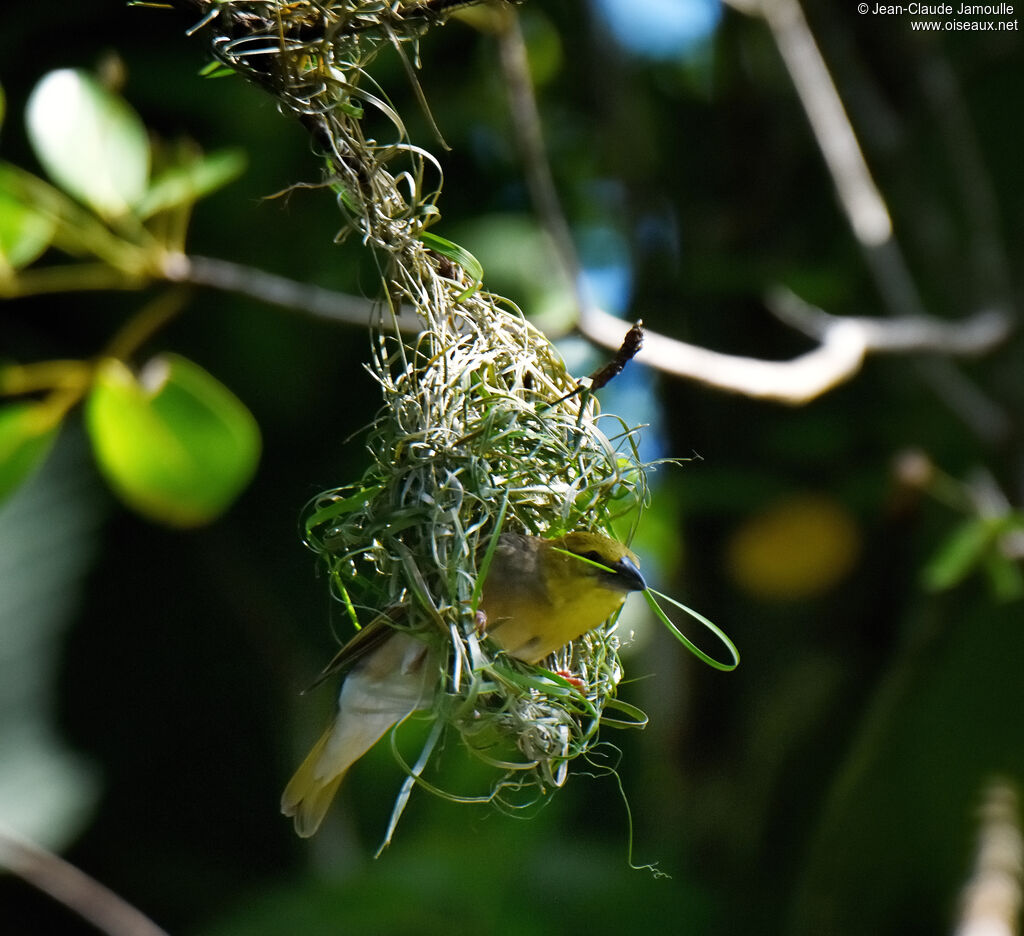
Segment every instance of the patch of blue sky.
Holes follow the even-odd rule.
[[[722,14],[721,0],[596,0],[596,7],[610,31],[621,45],[638,56],[662,60],[676,59],[698,51],[713,34]]]
[[[620,417],[627,427],[642,426],[637,437],[639,457],[642,462],[649,462],[665,456],[664,414],[654,385],[655,375],[652,370],[632,360],[623,371],[598,392],[602,412]],[[598,348],[580,336],[569,336],[558,341],[557,346],[570,372],[576,375],[585,375],[593,372],[611,359],[615,353],[611,349]],[[602,425],[603,431],[610,436],[621,434],[621,429],[613,418],[608,417]],[[628,443],[619,440],[618,451],[628,451]],[[623,338],[632,323],[623,321]]]
[[[633,320],[626,317],[637,313],[630,309],[634,283],[629,246],[621,233],[611,226],[595,225],[578,229],[575,234],[582,264],[583,284],[588,296],[603,310],[623,318],[623,339]],[[629,426],[644,424],[639,436],[639,453],[642,461],[652,461],[664,456],[666,446],[663,429],[663,416],[654,385],[655,375],[650,369],[633,361],[599,392],[603,411],[619,415]],[[573,374],[590,374],[611,359],[615,351],[608,349],[598,349],[581,338],[568,338],[559,342],[559,348]],[[611,420],[603,428],[610,434],[616,434]]]
[[[633,274],[629,245],[618,230],[608,225],[594,225],[576,229],[576,239],[583,270],[583,286],[590,298],[607,311],[616,315],[624,315],[629,306],[633,292]]]

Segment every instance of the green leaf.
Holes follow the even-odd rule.
[[[1002,553],[997,548],[987,554],[983,562],[982,567],[996,600],[1002,602],[1011,602],[1020,600],[1024,595],[1024,575],[1018,561]]]
[[[144,219],[159,212],[182,205],[190,204],[230,182],[241,174],[245,167],[245,157],[241,150],[224,150],[195,158],[186,164],[170,168],[155,179],[137,206],[137,215]]]
[[[101,363],[87,406],[88,427],[99,466],[115,491],[131,507],[154,520],[174,526],[195,526],[211,521],[231,504],[255,473],[260,448],[259,432],[255,420],[242,403],[225,387],[199,366],[179,356],[163,355],[148,362],[137,379],[119,360],[109,359]]]
[[[45,403],[33,402],[18,402],[0,407],[0,502],[6,499],[32,472],[43,460],[48,453],[56,437],[60,421],[59,411]]]
[[[931,591],[942,591],[953,587],[966,578],[979,564],[998,533],[989,518],[973,517],[960,526],[947,540],[926,565],[923,571],[924,587]]]
[[[31,92],[26,110],[26,125],[30,141],[42,165],[57,184],[105,218],[113,218],[125,214],[143,198],[147,189],[150,153],[146,130],[138,116],[123,99],[107,90],[84,71],[65,69],[46,74]]]
[[[57,224],[61,218],[71,212],[82,212],[81,207],[62,191],[40,177],[8,162],[0,161],[0,192],[7,199],[28,207]]]
[[[40,213],[0,187],[0,273],[4,272],[4,267],[17,269],[29,265],[43,253],[49,245],[56,228],[55,222],[49,217]]]

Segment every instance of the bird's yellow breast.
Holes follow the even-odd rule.
[[[598,534],[573,534],[551,541],[514,534],[502,534],[485,583],[480,607],[486,615],[488,634],[509,654],[530,663],[535,663],[602,623],[622,606],[628,591],[636,587],[569,553],[591,556],[612,568],[624,558],[635,559],[624,546]]]

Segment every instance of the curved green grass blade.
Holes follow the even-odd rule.
[[[680,643],[701,660],[716,669],[723,671],[732,671],[739,665],[740,656],[736,647],[724,631],[700,613],[684,605],[680,602],[648,587],[643,593],[646,600],[654,613]],[[711,630],[727,648],[732,658],[732,663],[723,663],[710,656],[699,648],[680,631],[667,616],[655,599],[655,595],[679,608]]]
[[[471,286],[457,296],[455,301],[462,301],[475,293],[482,284],[484,273],[482,264],[474,255],[464,248],[445,238],[429,232],[421,232],[417,237],[424,245],[459,265],[473,282]]]

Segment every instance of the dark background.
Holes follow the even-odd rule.
[[[670,881],[630,867],[627,812],[615,780],[578,776],[529,819],[415,794],[392,847],[373,861],[401,776],[385,751],[375,752],[350,775],[327,828],[306,844],[277,813],[280,790],[332,707],[331,689],[298,695],[334,647],[327,585],[299,541],[299,511],[311,496],[359,476],[366,461],[356,433],[377,409],[364,333],[214,292],[196,292],[188,309],[147,348],[184,353],[214,373],[254,411],[265,445],[258,477],[223,519],[198,532],[167,531],[124,511],[104,489],[73,424],[31,491],[33,527],[49,559],[37,568],[39,594],[60,596],[60,622],[25,665],[41,675],[31,710],[0,710],[0,719],[45,719],[57,754],[87,767],[64,795],[78,807],[46,827],[48,843],[177,934],[611,932],[634,928],[707,933],[906,933],[950,931],[974,855],[977,805],[992,775],[1018,781],[1024,769],[1021,600],[998,600],[980,573],[939,594],[923,587],[924,569],[969,515],[900,482],[893,465],[906,450],[919,449],[958,486],[986,474],[1014,504],[1021,498],[1021,339],[957,368],[1007,419],[994,438],[950,410],[910,357],[873,358],[854,381],[802,409],[748,400],[638,369],[605,404],[647,424],[661,454],[701,459],[658,471],[652,518],[636,543],[655,584],[719,622],[744,654],[738,671],[722,675],[699,664],[640,615],[622,696],[652,716],[647,731],[608,733],[623,752],[619,775],[632,812],[634,861],[657,862]],[[556,180],[588,266],[610,269],[629,297],[614,310],[668,335],[720,350],[782,360],[811,346],[769,316],[761,296],[779,282],[834,314],[879,315],[886,311],[843,217],[801,109],[764,24],[727,9],[709,39],[661,60],[619,46],[595,4],[530,2],[522,8]],[[912,35],[908,18],[857,16],[853,4],[811,4],[807,13],[831,65],[930,315],[950,319],[1019,297],[1022,213],[1020,104],[1024,83],[1019,33]],[[0,74],[8,99],[2,158],[34,169],[19,118],[29,89],[48,69],[123,61],[126,96],[157,135],[247,151],[247,174],[197,207],[189,249],[349,292],[374,295],[375,273],[355,245],[331,243],[341,221],[326,190],[264,198],[320,172],[303,131],[241,79],[201,80],[206,51],[179,14],[107,2],[7,4],[0,33]],[[501,248],[532,225],[492,39],[456,21],[423,40],[421,83],[452,152],[432,141],[395,57],[383,54],[375,71],[419,142],[442,157],[446,180],[439,231],[479,254],[491,286],[530,308],[552,271],[502,265]],[[18,299],[0,307],[0,354],[19,361],[93,356],[150,292]],[[85,924],[17,880],[0,878],[1,927],[10,934],[91,932]],[[1008,273],[986,272],[973,251],[989,235]],[[984,193],[993,196],[993,227],[978,228]],[[748,544],[755,571],[735,557]]]

